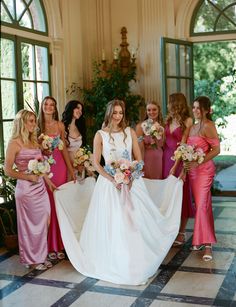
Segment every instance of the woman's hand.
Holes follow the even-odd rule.
[[[184,162],[184,168],[187,172],[188,171],[199,166],[199,164],[197,162],[193,161],[191,162]]]
[[[185,182],[186,180],[186,169],[185,171],[184,167],[180,173],[179,177],[177,177]]]
[[[34,174],[28,174],[27,176],[27,180],[28,180],[34,183],[37,183],[39,179],[39,176]]]
[[[118,184],[113,177],[111,181],[114,186],[119,190],[121,190],[121,183]]]
[[[55,184],[49,179],[47,175],[46,176],[45,174],[44,179],[50,190],[52,192],[55,190],[57,190],[57,188]]]
[[[78,164],[77,169],[80,174],[82,174],[85,168],[83,165],[79,165]]]
[[[131,179],[128,185],[129,190],[131,190],[132,186],[132,182]]]
[[[169,173],[169,175],[173,175],[174,177],[176,170],[175,164],[170,170]]]

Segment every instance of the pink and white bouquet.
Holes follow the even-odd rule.
[[[104,168],[106,172],[112,176],[117,184],[129,184],[133,179],[137,179],[143,175],[142,169],[144,164],[143,161],[138,162],[137,160],[131,161],[130,160],[123,158],[116,160],[112,160],[107,163]]]
[[[203,148],[196,147],[193,145],[189,145],[185,143],[181,143],[177,148],[174,153],[174,156],[170,158],[175,161],[176,160],[180,159],[184,161],[185,162],[191,162],[193,161],[199,163],[197,164],[201,164],[204,160],[205,154],[202,149]]]
[[[163,136],[164,132],[164,128],[157,122],[155,122],[151,119],[146,119],[141,125],[142,128],[145,135],[150,136],[153,138],[156,138],[157,140],[161,140]]]
[[[51,177],[52,179],[53,175],[50,171],[51,169],[50,164],[54,164],[54,160],[50,157],[49,159],[44,159],[41,157],[36,158],[29,161],[28,164],[28,168],[27,173],[31,173],[39,176],[43,176],[43,175],[47,174],[50,179]]]
[[[42,147],[43,149],[51,152],[55,149],[58,148],[59,150],[63,150],[64,144],[60,137],[61,136],[51,137],[50,136],[43,134],[41,134],[39,138],[42,139]]]
[[[93,165],[93,155],[88,146],[84,146],[86,147],[81,147],[75,152],[74,157],[73,166],[75,167],[80,166],[84,166],[87,171],[91,172],[95,172],[95,169]]]

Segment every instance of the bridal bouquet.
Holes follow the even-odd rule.
[[[150,136],[153,138],[156,138],[158,140],[162,139],[162,137],[164,132],[164,128],[157,122],[155,122],[151,119],[146,119],[141,125],[142,128],[145,135]]]
[[[86,147],[81,147],[75,152],[74,157],[73,166],[75,167],[80,166],[84,166],[86,170],[93,173],[95,170],[94,166],[93,165],[93,155],[88,146],[84,146]]]
[[[54,163],[54,161],[51,157],[48,159],[42,159],[42,157],[36,157],[36,158],[29,161],[28,164],[28,168],[27,173],[31,173],[39,176],[43,176],[43,175],[47,174],[49,178],[52,178],[53,175],[54,174],[50,173],[51,166],[49,165]]]
[[[121,158],[123,159],[109,161],[105,167],[104,166],[105,171],[113,177],[117,184],[129,184],[133,179],[137,179],[142,176],[143,176],[143,172],[142,171],[144,163],[141,161],[139,162],[135,160],[133,161],[127,160],[129,159]]]
[[[193,161],[199,163],[197,164],[201,164],[203,162],[205,155],[205,154],[202,149],[203,148],[197,148],[193,145],[189,145],[185,143],[183,143],[179,145],[174,153],[174,156],[170,158],[175,161],[176,160],[180,159],[184,161],[185,162],[191,162]]]
[[[60,136],[52,137],[51,137],[47,135],[41,134],[39,138],[42,139],[42,148],[45,150],[52,152],[54,149],[58,148],[59,150],[63,150],[64,145],[62,139],[61,141]]]

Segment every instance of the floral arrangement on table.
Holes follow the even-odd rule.
[[[85,170],[88,171],[93,177],[95,174],[95,169],[93,165],[93,155],[88,145],[83,147],[81,147],[75,152],[74,157],[73,166],[76,167],[80,166],[84,166]]]
[[[194,146],[195,145],[189,145],[185,143],[181,143],[177,148],[174,153],[174,156],[170,158],[175,161],[180,159],[184,162],[191,162],[193,161],[199,163],[197,164],[201,164],[204,160],[205,154],[202,149],[202,148]]]
[[[141,125],[144,135],[149,136],[152,138],[151,146],[154,148],[156,148],[156,144],[155,139],[160,140],[163,138],[164,130],[164,128],[157,122],[155,122],[151,119],[146,119]],[[143,139],[143,137],[139,137],[139,141],[142,141]]]
[[[46,150],[50,152],[54,152],[52,151],[57,148],[60,150],[63,150],[64,146],[64,144],[60,137],[61,136],[51,137],[50,136],[43,134],[41,134],[39,138],[40,139],[42,140],[42,143],[41,143],[43,150]]]
[[[142,171],[144,163],[143,161],[139,161],[139,163],[137,160],[131,161],[130,160],[128,156],[128,152],[126,151],[122,154],[122,158],[117,160],[113,159],[109,161],[108,162],[105,166],[104,168],[106,172],[112,176],[117,184],[127,184],[127,185],[135,179],[137,179],[144,175]]]
[[[50,165],[55,163],[55,161],[51,156],[47,159],[43,159],[40,155],[40,157],[36,157],[35,159],[31,159],[28,163],[28,168],[27,173],[31,173],[40,176],[48,175],[49,179],[53,177],[53,175],[50,171],[51,169]]]

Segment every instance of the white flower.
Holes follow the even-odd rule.
[[[32,172],[36,170],[37,169],[38,161],[39,160],[33,159],[29,161],[28,166],[28,170]]]

